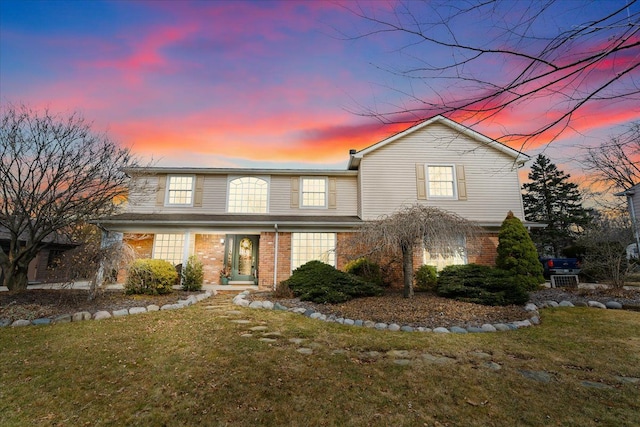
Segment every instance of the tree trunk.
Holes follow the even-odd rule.
[[[414,294],[413,285],[413,246],[408,246],[402,245],[403,269],[403,275],[404,285],[403,296],[406,298],[413,298]]]
[[[19,263],[14,264],[10,264],[9,266],[3,265],[4,279],[3,285],[7,287],[9,291],[20,290],[26,290],[28,282],[28,265],[23,265]]]

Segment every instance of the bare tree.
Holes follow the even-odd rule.
[[[117,280],[118,271],[127,267],[136,258],[132,247],[122,241],[122,234],[109,232],[107,237],[103,237],[103,233],[97,226],[89,224],[77,224],[69,234],[75,242],[81,243],[78,247],[62,253],[51,271],[51,276],[64,286],[71,287],[77,280],[86,280],[89,284],[88,301],[96,298],[100,291],[104,290],[104,285]]]
[[[460,243],[466,238],[468,242],[473,242],[478,230],[476,226],[469,221],[455,214],[436,208],[417,204],[405,207],[392,214],[373,221],[366,221],[354,236],[355,246],[362,248],[359,256],[367,256],[381,253],[389,257],[401,255],[402,259],[403,273],[404,297],[409,298],[413,297],[413,259],[414,251],[420,251],[426,249],[431,253],[446,256],[454,255],[461,250]]]
[[[619,135],[613,136],[607,141],[594,148],[588,148],[582,165],[589,174],[591,182],[595,184],[601,184],[607,187],[609,193],[612,186],[615,190],[622,191],[627,190],[640,182],[640,165],[637,160],[640,155],[640,122],[634,122],[629,125],[627,130]]]
[[[354,34],[341,33],[346,39],[377,38],[390,50],[389,55],[402,55],[402,60],[388,63],[402,63],[404,67],[377,65],[408,84],[391,86],[403,101],[385,108],[366,108],[363,114],[376,116],[385,122],[415,122],[437,114],[453,113],[476,122],[493,118],[500,114],[526,109],[532,127],[524,131],[508,132],[501,139],[520,142],[523,148],[531,139],[544,134],[547,141],[551,141],[564,131],[588,107],[626,100],[632,101],[640,98],[640,0],[612,1],[605,2],[542,0],[519,1],[505,0],[471,0],[456,2],[445,0],[424,1],[401,1],[392,5],[385,3],[359,4],[347,3],[344,7],[361,18],[361,28]],[[533,103],[541,100],[544,110],[534,111]]]
[[[628,261],[626,247],[633,242],[633,234],[631,224],[628,216],[599,216],[597,224],[590,228],[587,232],[578,242],[585,250],[582,273],[587,275],[588,279],[603,280],[615,288],[622,288],[629,275],[636,269],[636,263]]]
[[[28,266],[43,246],[44,242],[64,233],[78,223],[109,215],[118,211],[127,193],[128,178],[121,168],[135,165],[136,161],[127,148],[120,148],[106,136],[91,132],[91,125],[76,113],[65,116],[53,114],[47,110],[39,112],[24,106],[5,105],[0,107],[0,178],[2,185],[0,192],[0,227],[8,231],[10,237],[7,249],[0,250],[0,265],[4,274],[4,285],[11,290],[26,289]]]

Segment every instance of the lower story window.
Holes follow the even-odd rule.
[[[183,262],[184,252],[184,234],[174,234],[156,234],[154,239],[153,252],[153,259],[160,259],[168,261],[175,265],[181,264]]]
[[[423,255],[423,263],[435,267],[439,271],[448,266],[453,265],[464,265],[468,263],[466,247],[464,239],[460,239],[457,247],[453,248],[453,251],[445,253],[441,253],[436,250],[431,250],[425,249]]]
[[[318,260],[330,265],[335,266],[335,257],[336,237],[336,233],[292,233],[292,270],[293,270],[306,263],[313,260]]]

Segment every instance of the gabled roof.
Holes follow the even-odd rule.
[[[437,115],[392,136],[385,139],[362,150],[350,154],[348,169],[353,170],[358,168],[362,158],[369,153],[423,128],[435,123],[439,123],[447,126],[462,134],[463,134],[475,140],[481,144],[487,145],[512,157],[517,164],[521,165],[530,160],[530,156],[509,147],[441,115]]]

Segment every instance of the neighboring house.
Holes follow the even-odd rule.
[[[628,246],[627,249],[627,258],[638,258],[638,254],[640,253],[640,232],[638,222],[638,215],[640,212],[640,184],[637,184],[622,192],[614,194],[616,196],[625,196],[627,199],[627,203],[629,214],[631,219],[635,243]]]
[[[78,246],[65,237],[56,235],[46,238],[43,243],[35,258],[30,262],[27,277],[29,283],[38,283],[56,281],[66,281],[67,277],[56,274],[55,269],[63,253]],[[9,232],[6,228],[0,227],[0,248],[7,254],[10,246],[10,236]],[[0,287],[4,279],[4,273],[0,266]],[[19,241],[24,244],[25,239]]]
[[[184,263],[190,254],[196,254],[205,266],[205,283],[218,283],[221,269],[230,271],[230,283],[256,284],[265,289],[289,277],[293,269],[313,259],[318,259],[342,269],[347,260],[341,249],[362,222],[390,214],[402,206],[418,203],[451,211],[477,223],[485,229],[480,254],[471,254],[461,251],[458,256],[446,259],[432,253],[416,254],[418,264],[427,263],[440,265],[473,262],[494,264],[498,229],[509,211],[524,219],[518,170],[529,157],[442,116],[437,116],[360,151],[351,150],[347,170],[325,170],[194,168],[155,167],[126,169],[134,181],[126,213],[99,221],[104,229],[120,233],[135,250],[138,257],[161,258],[176,264]]]

